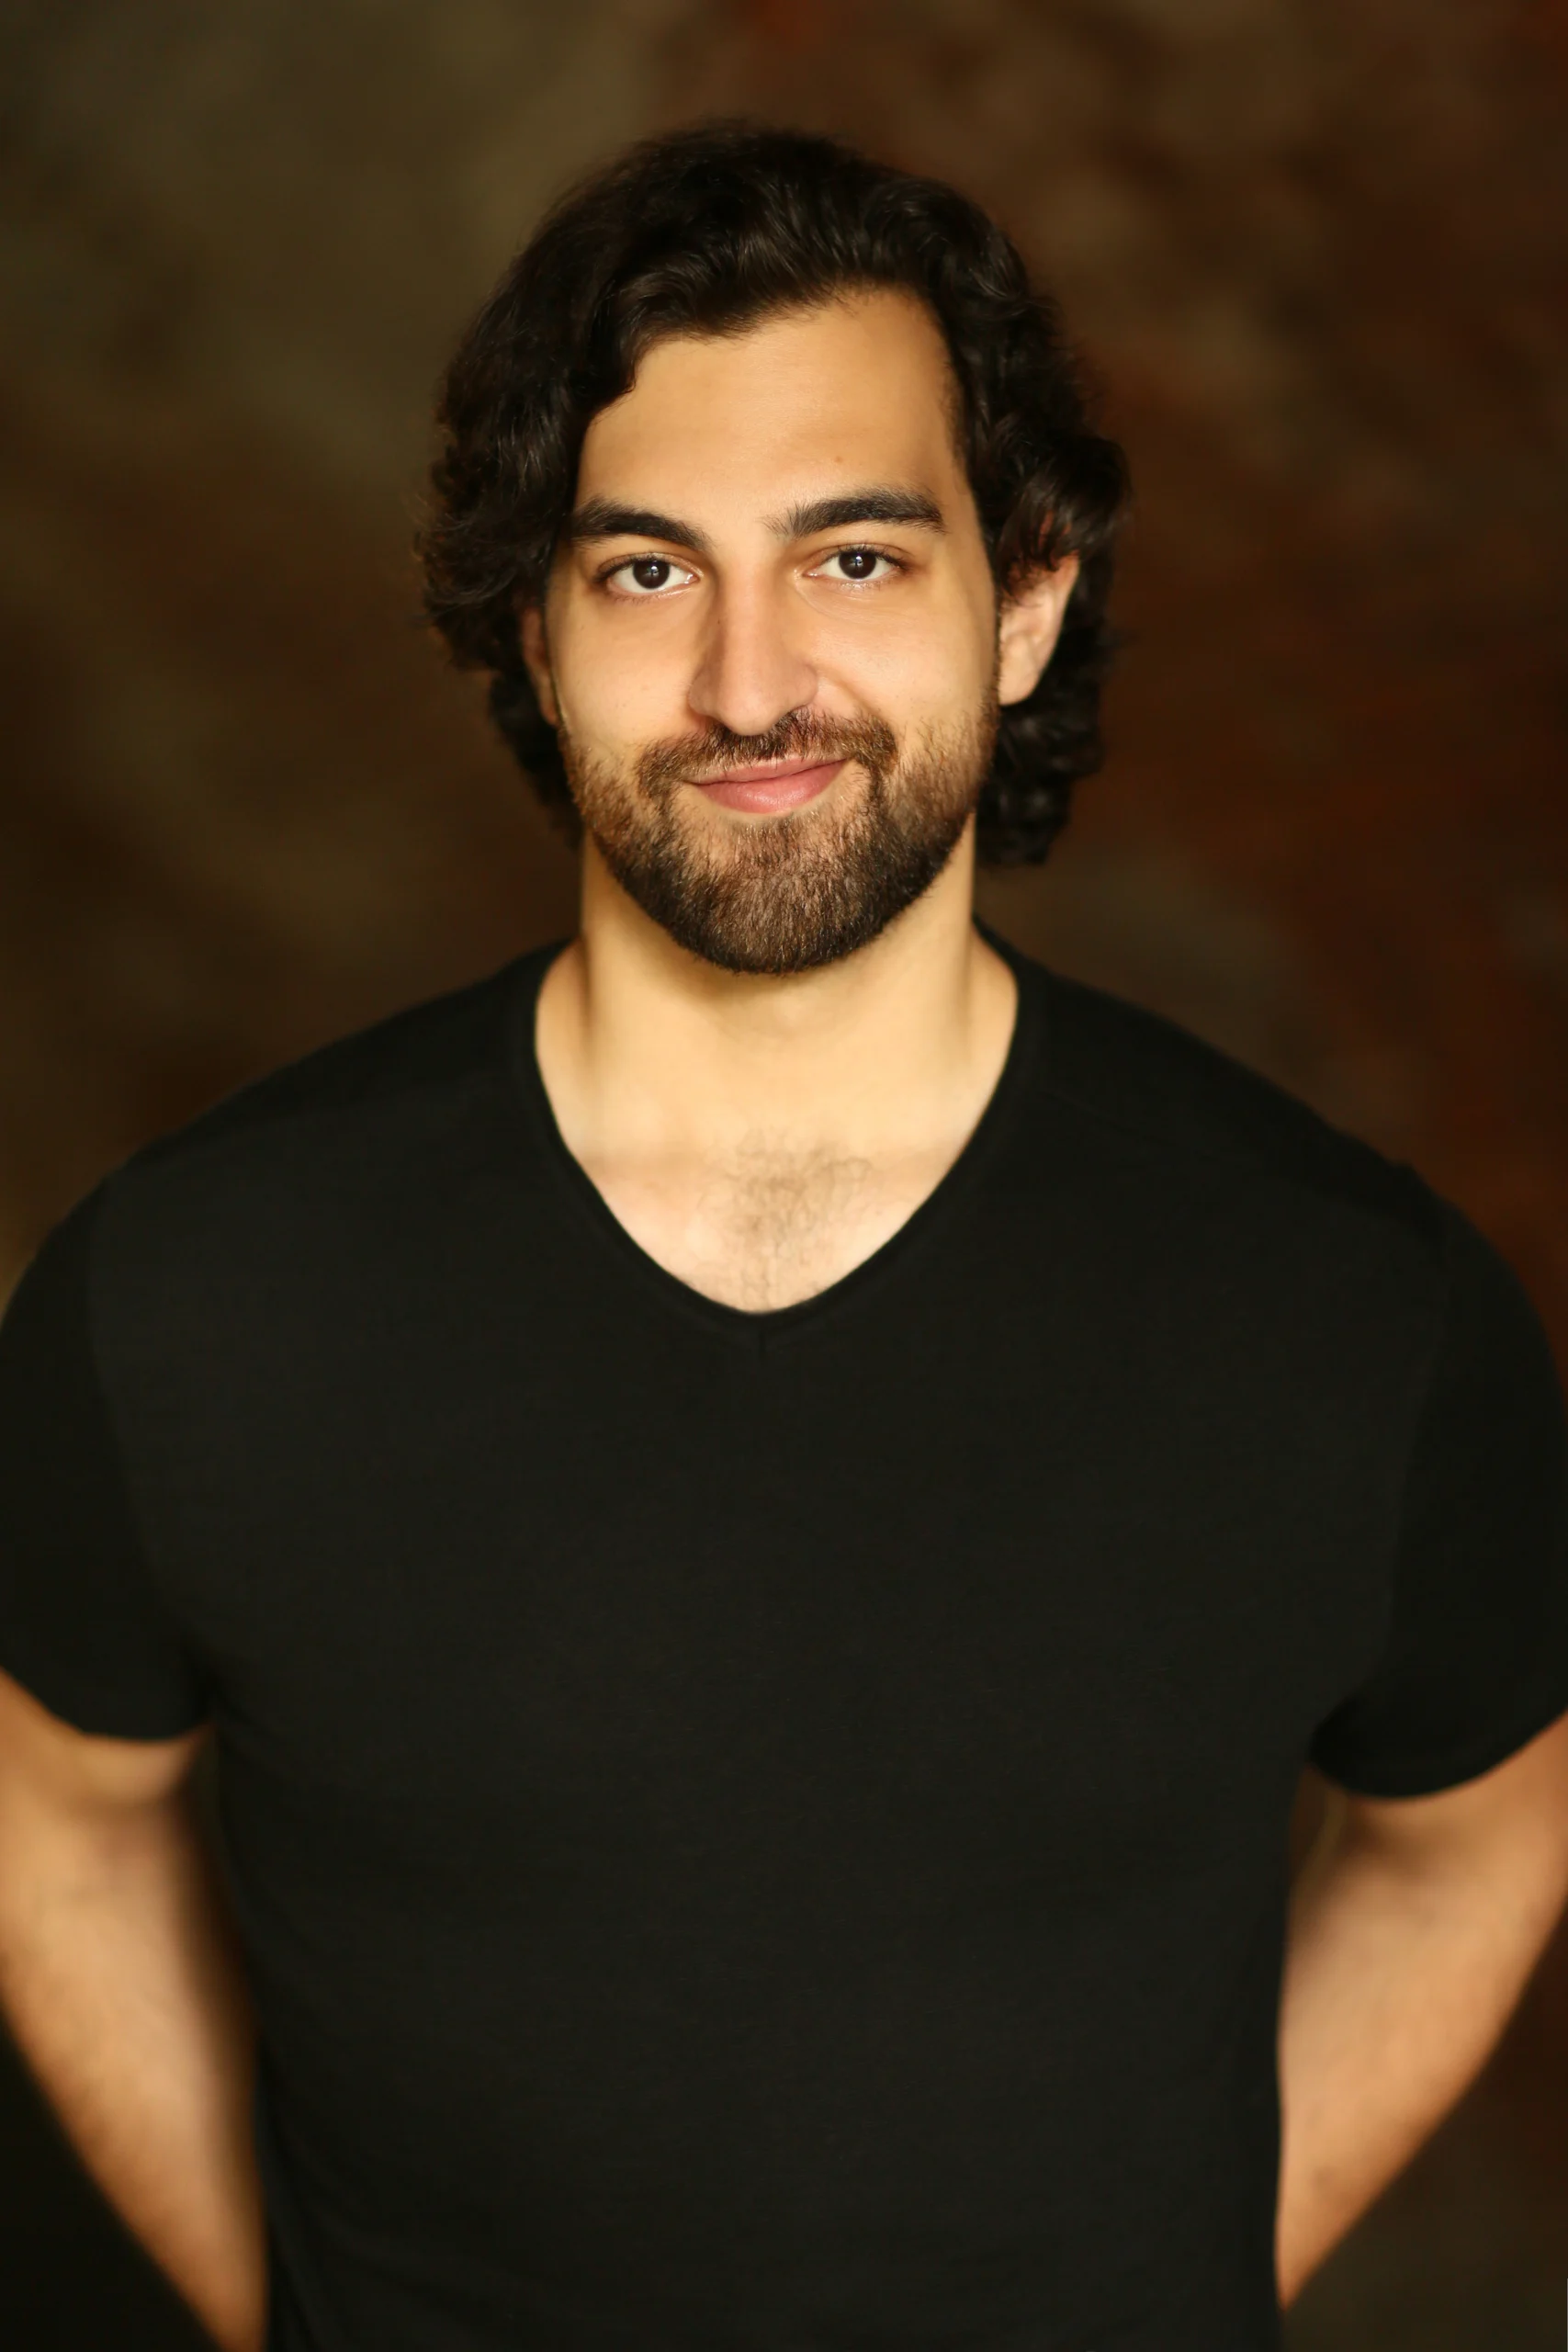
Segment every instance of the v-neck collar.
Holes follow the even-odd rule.
[[[662,1265],[623,1226],[563,1138],[540,1071],[536,1039],[537,1006],[545,973],[570,941],[557,940],[518,959],[508,1031],[510,1066],[537,1150],[569,1211],[599,1248],[618,1261],[627,1277],[680,1316],[760,1353],[835,1317],[898,1275],[968,1198],[1014,1124],[1015,1105],[1027,1085],[1040,1050],[1044,1025],[1038,968],[976,917],[980,935],[1010,965],[1017,985],[1017,1011],[1001,1069],[975,1127],[935,1185],[886,1239],[834,1282],[804,1298],[773,1309],[746,1309],[709,1297]]]

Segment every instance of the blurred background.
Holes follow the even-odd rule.
[[[422,626],[408,546],[428,455],[431,390],[455,334],[560,182],[626,138],[717,108],[840,130],[889,159],[958,180],[998,212],[1064,300],[1130,454],[1138,496],[1118,609],[1130,639],[1108,706],[1111,754],[1045,870],[986,886],[986,914],[1032,952],[1179,1018],[1427,1176],[1488,1231],[1525,1277],[1568,1363],[1568,835],[1561,628],[1568,550],[1568,5],[1551,0],[9,0],[1,11],[0,602],[6,765],[0,811],[0,1284],[68,1204],[126,1152],[258,1071],[572,927],[573,869]],[[1517,2352],[1561,2345],[1568,2245],[1568,1940],[1560,1936],[1483,2081],[1302,2298],[1287,2324],[1291,2352]],[[0,2068],[0,2337],[23,2352],[175,2352],[196,2335],[93,2197],[10,2058]]]

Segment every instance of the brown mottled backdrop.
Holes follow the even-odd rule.
[[[254,1072],[570,925],[572,876],[479,713],[422,632],[406,545],[427,450],[429,391],[454,332],[561,179],[626,136],[716,107],[841,129],[895,160],[958,178],[998,210],[1066,300],[1132,456],[1140,498],[1119,609],[1132,638],[1110,706],[1111,755],[1045,872],[987,888],[987,912],[1034,951],[1180,1017],[1424,1172],[1469,1209],[1518,1266],[1568,1356],[1568,837],[1560,659],[1568,414],[1568,7],[1540,0],[8,0],[3,13],[6,218],[0,227],[0,605],[6,669],[0,1280],[103,1168]],[[1289,2327],[1292,2352],[1517,2352],[1561,2345],[1568,2246],[1568,1947],[1560,1939],[1483,2083],[1309,2290]],[[0,2334],[20,2347],[188,2344],[190,2333],[91,2205],[14,2079],[0,2101]]]

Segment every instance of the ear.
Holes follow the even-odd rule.
[[[998,695],[1002,705],[1026,700],[1038,684],[1057,642],[1067,600],[1080,571],[1077,554],[1064,556],[1054,568],[1032,574],[1015,594],[1003,598],[999,608]]]
[[[551,727],[560,724],[542,610],[537,604],[530,603],[522,607],[519,617],[522,652],[543,715]]]

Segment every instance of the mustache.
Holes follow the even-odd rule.
[[[843,719],[798,710],[786,714],[763,734],[741,735],[716,722],[705,729],[646,746],[637,763],[637,782],[648,793],[661,794],[700,774],[708,782],[731,770],[771,762],[803,759],[831,760],[854,758],[862,762],[875,779],[884,775],[896,764],[898,750],[897,737],[886,721],[869,714]]]

